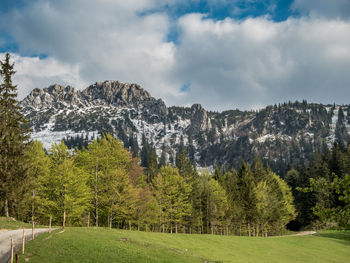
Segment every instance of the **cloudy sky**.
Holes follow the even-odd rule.
[[[0,0],[0,56],[9,51],[16,64],[15,82],[18,86],[20,100],[34,88],[43,88],[54,83],[73,86],[80,90],[97,81],[112,80],[140,84],[156,98],[161,98],[169,105],[188,105],[200,103],[209,110],[242,109],[256,109],[273,103],[306,99],[311,102],[350,104],[350,0],[192,0],[29,0]]]

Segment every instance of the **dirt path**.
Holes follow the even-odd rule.
[[[301,232],[297,234],[291,235],[294,236],[303,236],[316,234],[316,231],[305,231]]]
[[[313,235],[317,233],[318,232],[312,231],[303,231],[301,232],[300,232],[296,234],[287,235],[275,236],[269,236],[269,238],[278,238],[285,237],[298,236],[302,236]]]
[[[22,239],[23,231],[24,230],[20,229],[18,230],[4,231],[0,232],[0,263],[6,263],[8,262],[10,258],[11,242],[11,238],[13,238],[15,247],[14,252],[22,247]],[[26,242],[30,241],[32,238],[32,230],[30,229],[25,229],[25,238]],[[43,229],[35,229],[35,236],[49,231],[49,229],[41,228]]]

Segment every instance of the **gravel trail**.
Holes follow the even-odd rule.
[[[11,238],[13,238],[14,242],[14,247],[15,245],[14,251],[21,249],[22,245],[22,241],[23,229],[18,229],[20,230],[0,231],[0,263],[6,263],[8,262],[10,258],[11,246]],[[27,242],[31,240],[32,238],[32,230],[30,229],[25,229],[25,241]],[[37,228],[39,229],[35,229],[35,236],[49,231],[49,229],[47,228]]]

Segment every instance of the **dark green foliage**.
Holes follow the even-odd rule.
[[[292,226],[296,228],[319,223],[321,227],[326,226],[340,227],[349,229],[350,226],[349,221],[348,180],[348,175],[350,167],[350,144],[346,148],[340,143],[335,143],[331,151],[327,149],[323,155],[316,153],[313,162],[305,168],[301,168],[297,170],[292,169],[287,173],[286,180],[293,190],[298,216],[294,222],[292,222]]]
[[[12,84],[12,78],[15,73],[14,68],[14,64],[10,64],[10,56],[7,52],[4,61],[0,61],[0,73],[2,81],[0,87],[0,194],[5,216],[14,215],[18,212],[19,198],[22,192],[23,182],[26,176],[26,169],[24,161],[24,155],[29,136],[29,129],[25,128],[27,123],[22,114],[21,109],[17,104],[17,87]]]

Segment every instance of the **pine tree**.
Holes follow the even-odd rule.
[[[29,130],[25,127],[26,121],[21,113],[21,109],[17,104],[17,86],[12,84],[12,78],[15,73],[14,68],[14,64],[10,64],[10,56],[7,52],[4,61],[0,61],[0,74],[2,79],[2,83],[0,86],[0,194],[1,198],[4,203],[4,215],[8,216],[15,211],[15,194],[23,185],[26,173],[23,160],[26,144],[29,138]]]
[[[147,169],[147,183],[151,183],[153,179],[158,173],[158,165],[156,153],[153,150],[150,155],[148,164]]]
[[[252,225],[255,221],[257,216],[256,209],[257,200],[256,196],[254,192],[254,189],[256,185],[255,183],[253,174],[248,164],[244,162],[243,162],[240,169],[238,174],[239,176],[239,190],[241,194],[242,210],[244,212],[244,216],[247,224],[248,230],[248,234],[250,237],[251,233],[251,229]]]

